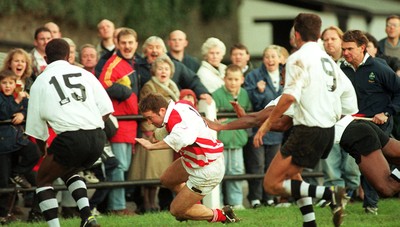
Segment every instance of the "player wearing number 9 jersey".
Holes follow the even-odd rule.
[[[280,118],[289,107],[293,105],[293,127],[287,140],[272,161],[264,178],[264,187],[267,193],[274,195],[293,196],[303,215],[303,226],[316,226],[315,215],[312,205],[312,197],[332,201],[333,213],[333,221],[335,226],[340,226],[343,218],[343,199],[345,190],[341,188],[335,189],[321,186],[311,185],[303,181],[301,174],[303,168],[314,168],[320,159],[328,156],[334,141],[334,125],[340,118],[342,114],[353,114],[358,112],[355,91],[350,82],[335,63],[316,42],[319,38],[321,25],[321,18],[314,14],[301,13],[294,19],[295,42],[299,49],[287,59],[285,85],[282,97],[268,119],[262,124],[254,138],[254,144],[257,148],[262,142],[262,138]]]
[[[68,63],[69,51],[69,46],[63,39],[54,39],[47,44],[45,51],[47,58],[48,66],[32,85],[29,102],[32,106],[28,107],[28,112],[26,128],[26,134],[36,138],[37,143],[44,156],[43,161],[38,171],[36,192],[41,210],[49,226],[59,226],[58,214],[58,206],[52,182],[59,177],[64,181],[73,197],[76,201],[80,211],[82,220],[81,226],[99,226],[90,211],[85,183],[76,173],[82,169],[90,167],[99,157],[104,147],[105,141],[105,135],[103,131],[104,121],[113,110],[111,101],[101,84],[93,75],[83,69]],[[57,135],[49,147],[46,147],[46,141],[49,136],[47,124],[51,126]]]

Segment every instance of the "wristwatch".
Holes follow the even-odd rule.
[[[384,115],[389,118],[391,116],[389,112],[384,112]]]

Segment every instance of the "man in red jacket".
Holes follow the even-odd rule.
[[[116,53],[108,59],[99,77],[100,82],[106,90],[112,101],[115,112],[113,113],[115,116],[126,115],[134,115],[138,114],[138,98],[137,96],[139,88],[135,68],[135,54],[137,47],[137,34],[133,29],[125,28],[119,32],[117,39],[119,49]],[[112,150],[119,162],[118,167],[114,169],[109,177],[110,181],[125,181],[125,172],[129,169],[134,147],[137,128],[137,121],[128,120],[128,121],[118,121],[119,127],[115,135],[110,139]],[[125,188],[118,188],[110,191],[108,202],[108,208],[113,213],[119,215],[133,215],[133,212],[126,209]]]

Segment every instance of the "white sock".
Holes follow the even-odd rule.
[[[391,173],[391,177],[398,181],[399,183],[400,181],[400,172],[396,167]]]

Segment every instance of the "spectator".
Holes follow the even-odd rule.
[[[339,144],[334,144],[327,158],[321,160],[321,164],[324,175],[324,180],[323,185],[328,187],[337,185],[342,187],[346,187],[348,197],[351,198],[354,192],[356,192],[360,184],[360,172],[356,163],[350,155],[341,148]],[[341,29],[335,26],[330,26],[322,32],[321,37],[325,51],[339,66],[344,60],[342,53],[342,41],[343,33]],[[319,206],[323,207],[327,205],[327,200],[322,200],[318,202]]]
[[[199,69],[197,72],[201,81],[209,92],[213,93],[215,90],[224,85],[224,81],[223,79],[225,75],[226,65],[221,63],[224,56],[226,52],[226,48],[223,42],[216,38],[212,37],[206,40],[203,44],[201,49],[203,60]]]
[[[98,78],[102,72],[104,66],[108,59],[112,57],[117,52],[118,48],[118,42],[117,38],[119,33],[122,29],[125,29],[125,27],[119,27],[114,30],[113,36],[113,40],[115,48],[111,51],[106,53],[107,54],[99,55],[99,57],[100,57],[95,67],[95,76]],[[138,56],[135,52],[135,58],[140,58],[139,55]],[[96,50],[97,52],[97,49]]]
[[[198,102],[195,94],[192,90],[188,89],[183,89],[180,91],[180,95],[179,100],[186,100],[192,103],[194,108],[197,109],[197,104]]]
[[[400,16],[398,15],[391,15],[387,17],[386,22],[386,26],[385,31],[387,35],[387,37],[380,40],[379,43],[379,51],[388,56],[396,57],[396,58],[400,59],[400,43],[399,39],[400,35]]]
[[[0,125],[0,153],[0,188],[9,188],[9,179],[18,186],[24,188],[30,188],[31,186],[30,182],[24,176],[31,172],[33,168],[40,158],[36,145],[30,141],[24,133],[24,129],[22,125],[27,113],[28,94],[24,91],[17,91],[16,88],[17,76],[12,70],[2,70],[0,73],[0,121],[10,121],[9,124],[4,124]],[[0,221],[2,224],[12,220],[13,216],[7,212],[10,210],[9,197],[9,193],[0,193]]]
[[[104,19],[99,22],[97,26],[98,32],[99,38],[100,36],[100,41],[96,48],[100,56],[102,56],[105,54],[114,52],[115,45],[113,41],[113,36],[115,28],[114,23],[107,19]]]
[[[65,37],[63,38],[61,39],[63,39],[69,44],[70,50],[68,62],[73,65],[80,67],[84,68],[83,67],[83,65],[79,64],[81,63],[76,62],[76,53],[77,53],[76,49],[76,45],[72,39]]]
[[[359,111],[358,114],[365,117],[370,117],[374,123],[378,125],[387,135],[390,135],[393,127],[393,115],[400,111],[400,79],[388,65],[380,60],[371,57],[367,52],[366,48],[368,44],[368,39],[360,30],[349,30],[343,36],[342,48],[345,61],[341,64],[341,68],[351,81],[356,91]],[[364,192],[364,201],[363,206],[366,213],[377,214],[378,206],[378,195],[371,185],[362,176],[361,182]]]
[[[242,106],[246,112],[252,109],[250,100],[246,90],[241,87],[241,86],[244,81],[244,77],[242,72],[242,68],[237,65],[232,64],[227,67],[224,79],[225,85],[219,88],[212,94],[216,104],[217,110],[220,112],[234,112],[231,102],[235,102]],[[240,130],[222,131],[218,133],[218,138],[224,145],[225,175],[240,175],[245,173],[243,154],[243,147],[247,144],[248,136],[246,130]],[[227,181],[223,183],[222,193],[223,197],[223,204],[230,205],[235,209],[244,209],[243,202],[243,181],[241,180],[231,181]],[[225,119],[218,119],[222,122],[228,122],[233,120],[236,118],[229,118]]]
[[[140,92],[141,99],[152,93],[160,94],[168,101],[178,101],[179,97],[179,90],[176,84],[172,80],[171,78],[174,72],[174,65],[170,58],[165,54],[160,56],[153,62],[151,70],[152,78],[143,87]],[[159,179],[164,171],[170,166],[173,160],[173,149],[167,149],[147,150],[139,144],[136,147],[137,149],[134,157],[136,161],[133,165],[134,170],[133,174],[137,175],[136,179]],[[160,207],[156,202],[157,190],[157,186],[142,186],[143,200],[143,212],[150,212],[159,211]],[[159,137],[157,135],[161,129],[158,129],[153,125],[143,121],[140,126],[143,137],[150,140],[154,140]]]
[[[371,57],[377,57],[382,59],[386,61],[386,62],[394,72],[396,72],[397,75],[400,76],[400,62],[399,58],[391,56],[389,56],[380,52],[378,46],[379,45],[378,42],[374,36],[373,36],[369,33],[364,33],[368,40],[369,40],[367,48],[367,51]]]
[[[374,36],[373,36],[369,33],[365,33],[365,35],[368,39],[369,40],[367,48],[367,52],[373,57],[377,57],[377,60],[381,58],[385,60],[388,65],[396,72],[397,76],[400,76],[400,61],[398,58],[386,55],[382,53],[378,50],[378,43]],[[391,133],[394,138],[399,139],[400,139],[400,114],[396,113],[393,117],[393,129]]]
[[[44,57],[45,57],[45,48],[48,42],[52,39],[51,35],[51,31],[47,28],[43,27],[41,27],[35,30],[34,39],[34,48],[31,52],[32,63],[33,69],[33,80],[46,68],[47,64],[47,63]]]
[[[79,58],[80,56],[80,62],[83,66],[83,68],[95,75],[95,68],[98,61],[98,55],[95,46],[94,46],[91,44],[84,44],[81,48]]]
[[[246,78],[247,74],[253,70],[253,66],[250,61],[250,55],[247,47],[244,45],[240,43],[237,43],[233,45],[230,50],[230,59],[232,63],[233,64],[238,65],[242,70],[243,73]]]
[[[321,35],[322,43],[323,41],[323,46],[327,54],[332,57],[332,58],[340,67],[340,64],[345,60],[343,59],[341,46],[342,42],[343,32],[339,27],[335,26],[330,26],[324,30]]]
[[[176,31],[172,31],[169,35],[169,38],[167,43],[170,49],[168,53],[167,53],[170,58],[178,61],[182,63],[194,72],[197,72],[200,66],[197,59],[185,53],[185,49],[188,45],[189,42],[188,42],[186,34],[182,31],[178,30],[174,30]]]
[[[285,47],[277,45],[279,47],[280,51],[281,58],[280,59],[280,63],[281,65],[285,65],[286,63],[286,61],[289,56],[290,55],[288,51]]]
[[[138,96],[139,88],[137,75],[135,69],[135,54],[137,47],[137,34],[133,29],[125,28],[118,33],[117,40],[119,48],[115,54],[106,62],[99,79],[112,101],[115,111],[113,116],[130,115],[138,115]],[[119,127],[115,135],[110,139],[112,150],[119,163],[118,167],[113,170],[109,177],[110,181],[125,181],[125,172],[130,168],[132,154],[134,150],[135,140],[137,128],[137,122],[129,120],[125,121],[118,121]],[[127,209],[126,204],[125,191],[124,187],[110,190],[108,201],[108,208],[113,214],[120,215],[134,215],[133,211]]]
[[[245,78],[244,87],[249,95],[254,111],[262,110],[270,101],[282,94],[283,89],[280,66],[280,48],[275,45],[271,45],[263,50],[263,64],[258,68],[250,72]],[[246,173],[253,174],[262,174],[267,170],[273,158],[280,148],[283,138],[283,133],[279,132],[271,132],[263,137],[263,145],[257,148],[252,144],[245,150],[247,151],[244,155]],[[253,208],[257,208],[261,206],[262,202],[267,205],[274,205],[274,197],[265,193],[263,189],[262,180],[256,179],[248,180],[249,186],[248,200]],[[257,132],[258,128],[253,128],[252,135]],[[254,137],[252,137],[251,137],[252,142]]]
[[[56,23],[52,22],[48,22],[43,26],[47,28],[51,31],[51,33],[52,39],[57,38],[62,38],[62,34],[59,27]]]
[[[32,63],[30,55],[24,50],[20,48],[17,48],[10,50],[4,60],[4,62],[3,67],[1,71],[8,69],[13,71],[16,74],[17,78],[17,91],[25,91],[29,93],[30,88],[33,82],[32,77],[31,79],[32,69]]]
[[[189,89],[193,90],[196,94],[199,100],[204,100],[208,104],[212,103],[212,98],[208,91],[201,82],[199,78],[195,73],[180,62],[173,59],[170,59],[173,61],[175,70],[172,80],[177,84],[180,89]],[[144,60],[138,63],[138,68],[139,78],[141,86],[151,79],[150,71],[151,65],[157,57],[163,54],[167,53],[166,47],[163,41],[160,37],[154,36],[150,36],[144,43],[142,49],[144,56]]]

